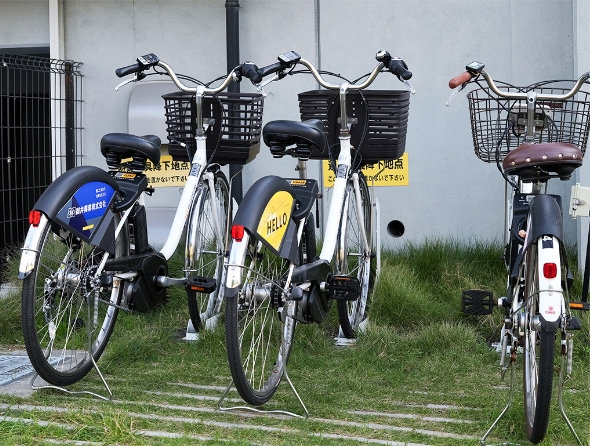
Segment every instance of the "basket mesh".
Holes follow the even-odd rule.
[[[215,163],[224,164],[232,163],[239,164],[247,164],[259,153],[263,106],[263,98],[262,94],[236,93],[221,93],[213,97],[203,97],[203,118],[213,118],[216,122],[208,128],[206,145],[208,159]],[[168,149],[173,159],[180,161],[190,161],[196,149],[195,135],[196,115],[196,102],[193,94],[178,92],[164,94],[166,120],[169,144]],[[187,148],[182,147],[179,143],[187,143]]]
[[[499,98],[487,87],[471,91],[467,96],[469,104],[472,134],[475,153],[484,162],[496,162],[498,150],[499,161],[503,160],[507,153],[514,149],[524,142],[526,117],[526,100],[512,100]],[[585,154],[589,131],[590,101],[589,93],[580,90],[573,98],[565,101],[537,101],[535,112],[535,142],[561,142],[574,144]],[[571,88],[544,86],[533,90],[539,94],[550,94],[561,95],[567,93]],[[499,87],[500,90],[510,92],[521,92],[531,90],[514,87]]]
[[[410,95],[409,91],[385,90],[352,90],[347,93],[347,115],[355,118],[359,121],[351,128],[351,145],[357,149],[361,164],[373,163],[383,160],[392,160],[400,158],[405,150]],[[310,158],[315,159],[327,159],[338,156],[339,151],[340,113],[339,92],[324,90],[313,90],[298,94],[300,111],[302,120],[313,119],[319,119],[323,121],[325,130],[328,140],[329,149],[324,151],[313,149]]]

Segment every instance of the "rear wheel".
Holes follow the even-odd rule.
[[[347,275],[358,278],[360,285],[360,297],[354,301],[338,300],[337,305],[341,331],[346,338],[355,338],[359,326],[365,319],[371,293],[375,278],[376,268],[375,251],[372,234],[372,211],[369,190],[363,174],[359,173],[360,212],[356,200],[357,200],[352,179],[348,184],[346,189],[342,220],[339,231],[336,258],[338,275]],[[365,239],[370,249],[365,250]],[[361,230],[361,221],[365,229]]]
[[[82,379],[93,367],[91,355],[96,362],[103,352],[110,337],[115,323],[122,294],[122,283],[113,272],[99,278],[95,273],[103,257],[104,251],[83,241],[72,233],[62,230],[56,233],[49,222],[43,229],[35,268],[23,281],[22,302],[22,320],[25,345],[32,364],[39,376],[49,383],[58,386],[70,385]],[[128,232],[125,224],[115,244],[115,258],[128,255]],[[120,219],[115,215],[115,226]]]
[[[291,316],[294,312],[295,301],[286,301],[285,288],[290,262],[277,256],[266,246],[252,238],[244,249],[240,246],[245,240],[239,243],[233,242],[231,250],[244,250],[240,255],[234,257],[230,251],[230,259],[238,258],[233,264],[242,270],[242,282],[237,289],[226,289],[226,336],[228,360],[234,384],[244,401],[252,405],[262,405],[270,399],[276,390],[283,375],[290,353],[296,322]]]
[[[555,333],[549,333],[540,328],[534,328],[533,323],[534,317],[539,315],[539,303],[538,299],[539,285],[539,269],[537,251],[537,245],[535,244],[528,248],[526,260],[526,273],[525,280],[526,288],[525,305],[524,310],[527,323],[523,339],[523,346],[524,364],[523,368],[524,378],[524,398],[525,418],[527,437],[532,443],[539,443],[545,436],[549,420],[553,374],[555,347]]]
[[[195,202],[190,219],[191,223],[187,236],[186,249],[185,269],[187,278],[198,276],[213,278],[216,282],[215,290],[211,293],[187,293],[188,306],[190,318],[194,328],[197,332],[206,327],[214,327],[222,310],[223,296],[223,266],[225,254],[225,239],[227,231],[228,210],[230,205],[229,198],[229,188],[227,180],[223,172],[219,171],[215,174],[214,185],[215,189],[213,195],[207,182],[204,182],[200,193]],[[218,233],[215,224],[214,215],[220,225]]]

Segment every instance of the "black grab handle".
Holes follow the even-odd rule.
[[[123,77],[129,74],[135,73],[139,71],[141,71],[142,67],[140,64],[137,63],[132,65],[124,67],[119,68],[115,70],[115,74],[119,77]]]
[[[412,76],[412,72],[408,70],[406,63],[401,59],[391,59],[387,67],[389,71],[397,76],[401,80],[409,80]]]
[[[158,64],[159,58],[153,53],[146,54],[148,55],[141,56],[137,58],[137,63],[129,66],[119,68],[115,70],[115,74],[119,77],[123,77],[129,74],[140,72],[148,69]]]

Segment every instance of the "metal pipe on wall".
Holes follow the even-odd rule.
[[[227,68],[228,72],[240,64],[239,43],[239,0],[226,0],[225,6],[226,8],[226,40]],[[231,194],[238,204],[240,203],[243,195],[242,184],[242,175],[240,171],[243,166],[235,164],[229,164],[229,171],[230,181],[232,177]],[[229,85],[228,92],[240,93],[240,83],[234,82]]]

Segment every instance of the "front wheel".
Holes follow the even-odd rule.
[[[235,387],[245,402],[256,406],[264,404],[273,396],[282,377],[287,363],[295,328],[295,320],[288,315],[294,314],[293,306],[295,302],[285,300],[285,288],[290,262],[275,255],[269,248],[246,233],[241,242],[233,241],[230,253],[230,264],[228,268],[228,278],[231,274],[230,269],[241,272],[242,282],[235,288],[226,288],[226,312],[225,321],[228,362]]]
[[[359,187],[358,201],[355,191],[354,182],[350,180],[346,189],[342,220],[339,230],[336,258],[338,274],[355,277],[359,280],[360,288],[360,297],[354,301],[339,300],[337,304],[340,326],[343,335],[347,338],[355,338],[360,325],[365,319],[370,297],[376,274],[376,268],[375,251],[372,234],[372,210],[369,190],[364,176],[360,172],[358,183]]]
[[[526,274],[525,278],[526,292],[524,309],[525,313],[525,318],[528,322],[523,339],[523,350],[524,360],[523,371],[525,419],[527,438],[535,444],[543,440],[548,426],[551,400],[555,347],[555,333],[546,332],[541,327],[535,328],[533,323],[534,319],[539,313],[539,269],[536,245],[531,245],[527,251],[526,258]]]
[[[35,267],[23,282],[22,297],[22,319],[24,339],[27,352],[34,368],[40,377],[49,383],[58,386],[70,385],[82,379],[93,367],[92,357],[96,362],[103,352],[114,327],[122,294],[122,284],[115,274],[97,276],[96,271],[103,257],[104,251],[83,241],[72,233],[62,229],[57,232],[49,221],[42,230]],[[124,225],[115,244],[115,258],[128,255],[128,238],[127,225]],[[115,215],[115,227],[120,219]]]
[[[197,332],[207,327],[213,327],[216,323],[222,309],[223,297],[223,266],[225,254],[225,240],[227,229],[228,210],[230,205],[228,181],[222,171],[215,172],[213,194],[207,181],[203,183],[192,210],[189,230],[187,235],[185,255],[185,269],[187,278],[198,276],[215,279],[216,285],[215,290],[209,294],[199,293],[187,293],[189,315],[194,328]]]

